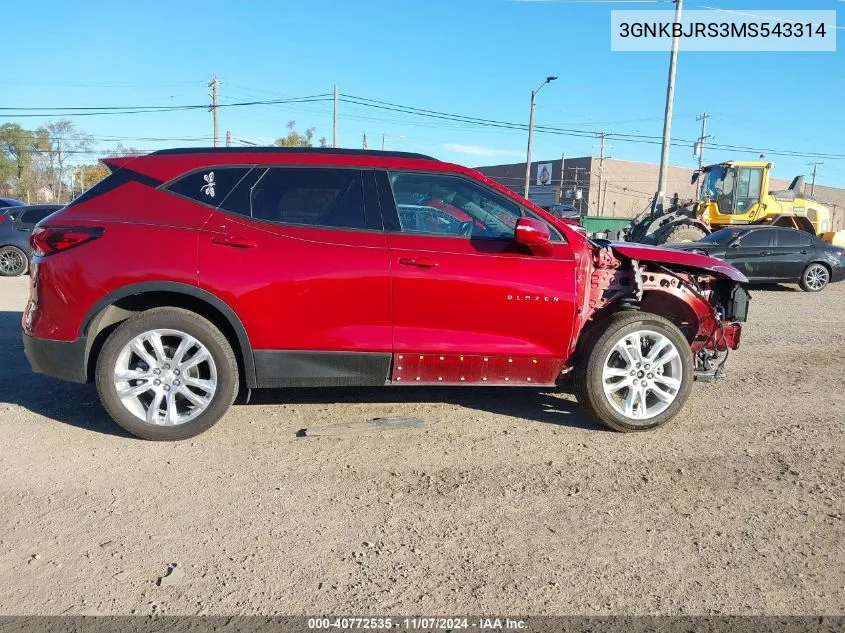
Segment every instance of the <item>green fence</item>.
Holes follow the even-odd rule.
[[[611,231],[620,230],[630,223],[631,218],[599,216],[586,216],[582,219],[582,223],[588,234],[603,231]]]

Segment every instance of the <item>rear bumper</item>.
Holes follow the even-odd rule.
[[[24,332],[23,339],[25,353],[33,371],[67,381],[81,383],[87,383],[87,370],[85,362],[87,341],[84,337],[68,342],[45,339],[34,337]]]

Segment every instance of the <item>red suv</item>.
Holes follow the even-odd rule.
[[[25,350],[34,371],[81,383],[95,381],[104,407],[121,426],[140,437],[157,440],[188,438],[209,428],[227,411],[240,389],[325,386],[442,385],[552,386],[573,369],[576,398],[590,414],[617,431],[655,428],[674,416],[686,400],[694,378],[719,376],[728,348],[737,348],[748,301],[741,272],[707,256],[653,247],[590,241],[574,228],[473,170],[417,154],[321,149],[169,149],[143,156],[106,159],[112,175],[42,222],[34,231],[31,295],[23,317]]]

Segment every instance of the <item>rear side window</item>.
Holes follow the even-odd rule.
[[[277,223],[355,229],[366,229],[362,173],[358,170],[298,168],[269,168],[251,189],[251,206],[253,218]]]
[[[191,173],[168,185],[167,189],[172,192],[205,204],[215,207],[220,207],[243,179],[252,171],[252,167],[210,167],[201,171]],[[249,207],[245,209],[227,209],[239,213],[249,215]]]
[[[805,232],[785,230],[776,232],[778,246],[785,247],[810,246],[812,243],[812,239],[810,235]]]
[[[758,230],[747,233],[739,239],[740,246],[747,247],[754,247],[769,246],[770,244],[771,231],[765,230]]]
[[[21,212],[18,221],[22,223],[28,223],[35,224],[39,222],[55,212],[57,209],[32,209]]]

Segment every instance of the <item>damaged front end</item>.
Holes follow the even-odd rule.
[[[593,265],[589,273],[589,281],[579,313],[581,331],[611,314],[624,310],[637,310],[662,316],[677,326],[689,342],[694,358],[696,380],[712,381],[723,376],[728,351],[739,348],[742,325],[746,320],[750,296],[745,287],[747,279],[736,269],[721,261],[701,255],[639,245],[620,245],[603,242],[595,249]]]

